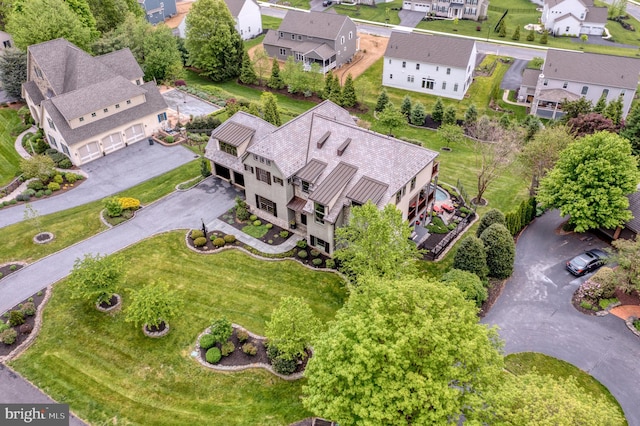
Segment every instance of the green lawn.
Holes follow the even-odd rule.
[[[302,381],[286,382],[261,369],[235,373],[221,373],[202,367],[190,355],[198,335],[216,318],[224,316],[258,334],[264,334],[266,321],[282,296],[299,296],[308,301],[318,318],[323,322],[331,320],[346,296],[341,278],[335,274],[310,270],[293,261],[264,262],[234,250],[224,251],[214,255],[199,255],[185,248],[184,232],[172,232],[146,240],[120,253],[127,266],[125,283],[118,291],[124,298],[125,310],[129,300],[129,291],[153,280],[163,280],[178,290],[185,300],[183,314],[170,322],[171,332],[164,339],[145,338],[140,329],[124,321],[122,312],[109,315],[98,312],[94,307],[69,298],[67,282],[58,283],[44,314],[43,327],[34,345],[10,365],[58,401],[69,403],[72,410],[92,424],[134,424],[177,425],[211,424],[228,425],[285,425],[309,416],[300,401]]]
[[[623,418],[624,414],[618,402],[609,391],[606,387],[589,374],[567,362],[540,353],[528,352],[512,354],[505,357],[505,368],[510,372],[517,375],[533,372],[533,370],[542,375],[549,375],[560,378],[566,378],[573,377],[586,394],[588,393],[597,398],[604,398],[617,407]]]
[[[353,18],[396,25],[400,24],[400,20],[397,10],[390,10],[393,8],[402,8],[402,0],[394,0],[394,1],[371,6],[365,5],[358,5],[352,6],[344,4],[332,6],[337,13],[347,15]]]
[[[19,118],[15,110],[6,108],[0,110],[0,187],[10,183],[19,171],[19,162],[21,158],[14,148],[14,145],[17,134],[23,127]]]
[[[106,228],[99,219],[99,214],[103,207],[100,200],[41,217],[41,229],[54,233],[55,238],[51,243],[43,245],[33,243],[32,238],[38,231],[26,223],[22,222],[0,229],[0,240],[3,248],[0,252],[0,263],[12,261],[19,261],[32,262],[92,236]],[[177,184],[188,180],[198,175],[200,171],[200,162],[195,160],[163,175],[157,177],[142,183],[118,195],[139,198],[142,204],[147,204],[160,198],[174,191]]]

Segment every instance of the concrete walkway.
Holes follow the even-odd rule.
[[[499,333],[505,341],[505,353],[540,352],[566,361],[589,373],[608,388],[621,405],[629,425],[640,425],[640,369],[637,364],[640,357],[640,339],[627,329],[625,323],[612,314],[601,317],[584,315],[576,310],[571,303],[573,292],[591,275],[575,278],[566,271],[565,264],[566,260],[590,248],[605,246],[598,238],[587,240],[580,234],[563,234],[555,232],[563,221],[557,211],[552,211],[535,220],[522,234],[518,241],[514,274],[507,282],[503,292],[489,313],[481,322],[499,327]]]

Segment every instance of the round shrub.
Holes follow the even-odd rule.
[[[201,247],[206,245],[207,241],[208,240],[204,237],[199,237],[194,240],[193,243],[195,247]]]
[[[17,200],[15,199],[13,199],[9,201],[10,206],[11,205],[13,205],[17,204]]]
[[[307,246],[307,241],[305,240],[299,240],[296,244],[297,247],[300,248],[306,248]]]
[[[314,258],[312,261],[313,265],[318,267],[318,266],[322,265],[322,261],[323,262],[321,258]]]
[[[225,241],[223,238],[217,237],[219,238],[215,238],[212,242],[215,247],[222,247],[225,245]]]
[[[310,253],[312,257],[316,257],[320,255],[320,252],[318,250],[314,249],[313,248],[310,252]]]
[[[76,175],[73,173],[65,173],[65,179],[66,179],[68,183],[73,184],[77,181],[77,175]]]
[[[257,216],[255,215],[250,215],[249,220],[253,222],[253,221],[257,220]]]
[[[167,136],[166,138],[165,136],[165,141],[168,143],[173,143],[175,140],[173,136]]]
[[[7,345],[11,345],[11,344],[15,343],[17,336],[17,332],[13,329],[8,329],[0,333],[0,341]]]
[[[272,229],[273,228],[273,224],[269,223],[268,223],[264,226],[268,229]]]
[[[10,328],[10,326],[3,321],[0,320],[0,333]]]
[[[296,359],[285,359],[281,357],[278,357],[272,360],[272,366],[275,372],[285,375],[289,375],[296,371],[297,363]]]
[[[220,349],[216,347],[211,347],[213,348],[208,349],[206,353],[205,358],[208,363],[214,364],[219,362],[222,356]]]
[[[36,308],[34,303],[32,302],[25,302],[21,309],[23,313],[27,316],[33,316],[36,312]]]
[[[123,210],[129,209],[132,210],[136,210],[140,208],[140,202],[138,199],[130,197],[121,197],[117,199]]]
[[[465,299],[474,301],[478,307],[487,299],[488,293],[479,277],[473,273],[457,269],[452,269],[442,276],[441,281],[447,284],[457,287],[464,295]]]
[[[257,226],[261,226],[262,222],[259,220],[254,220],[252,224],[257,227]]]
[[[35,179],[28,182],[27,187],[27,188],[32,189],[36,191],[41,190],[44,188],[44,183],[39,179]]]
[[[59,184],[62,184],[63,182],[63,178],[60,174],[56,174],[53,178],[53,182],[55,182]]]
[[[14,265],[11,265],[9,269],[11,270],[9,271],[16,271],[17,269],[17,265],[13,264]]]
[[[244,353],[248,355],[253,356],[257,354],[257,347],[252,343],[245,343],[242,347],[243,354]]]
[[[44,192],[43,190],[39,190],[35,193],[35,197],[38,198],[42,198],[40,197],[44,196]]]
[[[484,230],[490,226],[495,223],[499,223],[506,226],[506,222],[505,215],[499,210],[494,208],[487,211],[479,221],[479,225],[476,231],[476,236],[480,237]]]
[[[249,333],[244,330],[239,330],[236,332],[236,336],[239,342],[242,343],[247,341],[249,336],[248,334]]]
[[[216,344],[214,336],[210,334],[205,334],[200,338],[199,345],[201,348],[206,350],[212,348]]]
[[[230,341],[228,341],[221,345],[221,355],[223,356],[227,356],[231,354],[235,349],[234,343]]]
[[[239,206],[237,207],[236,208],[236,216],[238,220],[243,221],[249,219],[249,213],[245,206]]]
[[[30,196],[34,196],[36,192],[36,191],[32,189],[28,189],[24,192]]]
[[[204,234],[202,230],[195,229],[190,231],[190,238],[193,239],[204,237]]]
[[[591,277],[580,286],[577,292],[577,296],[581,299],[586,298],[594,302],[599,300],[613,297],[616,286],[616,282],[613,269],[607,267],[603,267],[598,270],[598,272]]]
[[[33,326],[25,323],[19,327],[19,330],[21,334],[30,334],[33,329]]]
[[[225,242],[230,244],[235,242],[236,241],[236,237],[232,234],[229,234],[225,235],[224,238],[223,238]]]
[[[515,258],[515,244],[512,235],[505,226],[499,223],[495,223],[484,230],[480,237],[485,247],[487,265],[490,276],[500,279],[508,278],[512,274]]]
[[[47,196],[51,195],[53,191],[51,189],[47,189],[44,191],[44,195]]]
[[[12,310],[9,315],[9,320],[8,322],[10,326],[17,326],[23,324],[25,321],[25,317],[24,313],[20,310]]]
[[[47,186],[47,188],[51,191],[58,191],[60,188],[60,184],[56,182],[50,182]]]
[[[307,258],[307,254],[306,250],[299,250],[297,254],[299,258],[303,259]]]
[[[58,163],[58,167],[64,169],[68,169],[72,167],[72,163],[71,163],[70,159],[66,158],[62,158]]]
[[[332,259],[327,259],[325,262],[325,267],[327,268],[334,269],[335,267],[335,261]]]
[[[482,279],[486,278],[487,274],[487,266],[486,255],[483,243],[480,239],[474,236],[468,236],[460,242],[459,247],[454,256],[453,268],[473,273]]]
[[[285,230],[284,230],[280,232],[279,235],[282,238],[287,238],[289,236],[289,232]]]
[[[17,201],[23,201],[27,202],[30,200],[30,196],[28,193],[24,192],[25,193],[18,194],[15,199]]]

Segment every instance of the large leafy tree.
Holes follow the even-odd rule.
[[[98,31],[103,32],[109,31],[119,26],[126,20],[129,15],[139,18],[144,18],[145,14],[144,10],[137,0],[88,0],[88,4],[95,19]]]
[[[7,18],[6,30],[11,34],[18,48],[25,49],[30,45],[39,43],[62,37],[84,50],[89,50],[91,43],[98,34],[95,29],[85,25],[81,17],[75,13],[69,4],[63,0],[28,0],[16,5]]]
[[[612,229],[633,218],[628,208],[629,202],[626,195],[635,191],[640,178],[637,166],[637,159],[632,155],[629,141],[620,136],[606,132],[601,132],[578,139],[562,151],[554,168],[541,180],[537,198],[543,206],[559,208],[562,215],[570,215],[569,221],[574,225],[577,233],[601,227]]]
[[[176,316],[179,312],[182,305],[182,299],[175,290],[171,290],[167,284],[162,282],[153,282],[132,292],[130,304],[126,310],[126,314],[125,321],[132,322],[137,326],[142,325],[153,327],[159,327],[163,322],[168,323],[170,319]]]
[[[233,78],[238,77],[240,73],[243,54],[243,45],[241,37],[234,26],[235,22],[223,0],[198,0],[194,4],[186,19],[186,47],[189,53],[189,63],[202,70],[202,74],[214,81],[223,81]]]
[[[15,48],[8,48],[3,51],[2,55],[0,55],[0,80],[3,88],[10,97],[21,98],[21,85],[26,81],[27,75],[27,56],[26,51]]]
[[[108,303],[116,291],[122,277],[122,262],[113,256],[106,256],[87,254],[82,258],[76,259],[73,269],[69,278],[69,282],[72,290],[72,297],[82,299],[94,303]]]
[[[306,357],[306,350],[310,345],[312,339],[320,329],[320,322],[304,299],[297,297],[288,296],[281,299],[279,306],[273,312],[271,318],[266,325],[266,336],[270,345],[275,345],[279,353],[279,356],[285,359],[293,359]]]
[[[457,289],[445,286],[432,279],[405,278],[401,280],[389,280],[382,278],[369,278],[365,284],[354,291],[345,305],[337,314],[335,322],[314,341],[314,355],[310,360],[305,373],[307,384],[303,389],[305,396],[302,403],[317,415],[337,421],[342,425],[369,424],[440,424],[455,423],[461,414],[472,421],[483,408],[482,393],[496,385],[503,364],[497,332],[478,323],[475,307]]]
[[[369,202],[363,205],[352,209],[348,225],[336,229],[336,250],[333,256],[341,262],[341,269],[354,280],[367,275],[372,275],[394,279],[404,275],[411,275],[417,272],[416,261],[421,258],[421,253],[410,239],[412,231],[410,225],[402,219],[402,213],[393,205],[387,204],[383,210],[379,210],[373,203]]]
[[[606,117],[599,113],[592,112],[585,114],[580,114],[576,117],[568,120],[567,124],[576,137],[580,137],[602,131],[609,131],[616,134],[619,131],[620,125],[616,125],[611,119]]]

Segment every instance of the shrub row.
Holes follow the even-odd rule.
[[[506,226],[513,236],[519,232],[535,218],[536,214],[536,202],[535,197],[531,197],[527,200],[523,200],[517,209],[506,214],[505,217]]]

